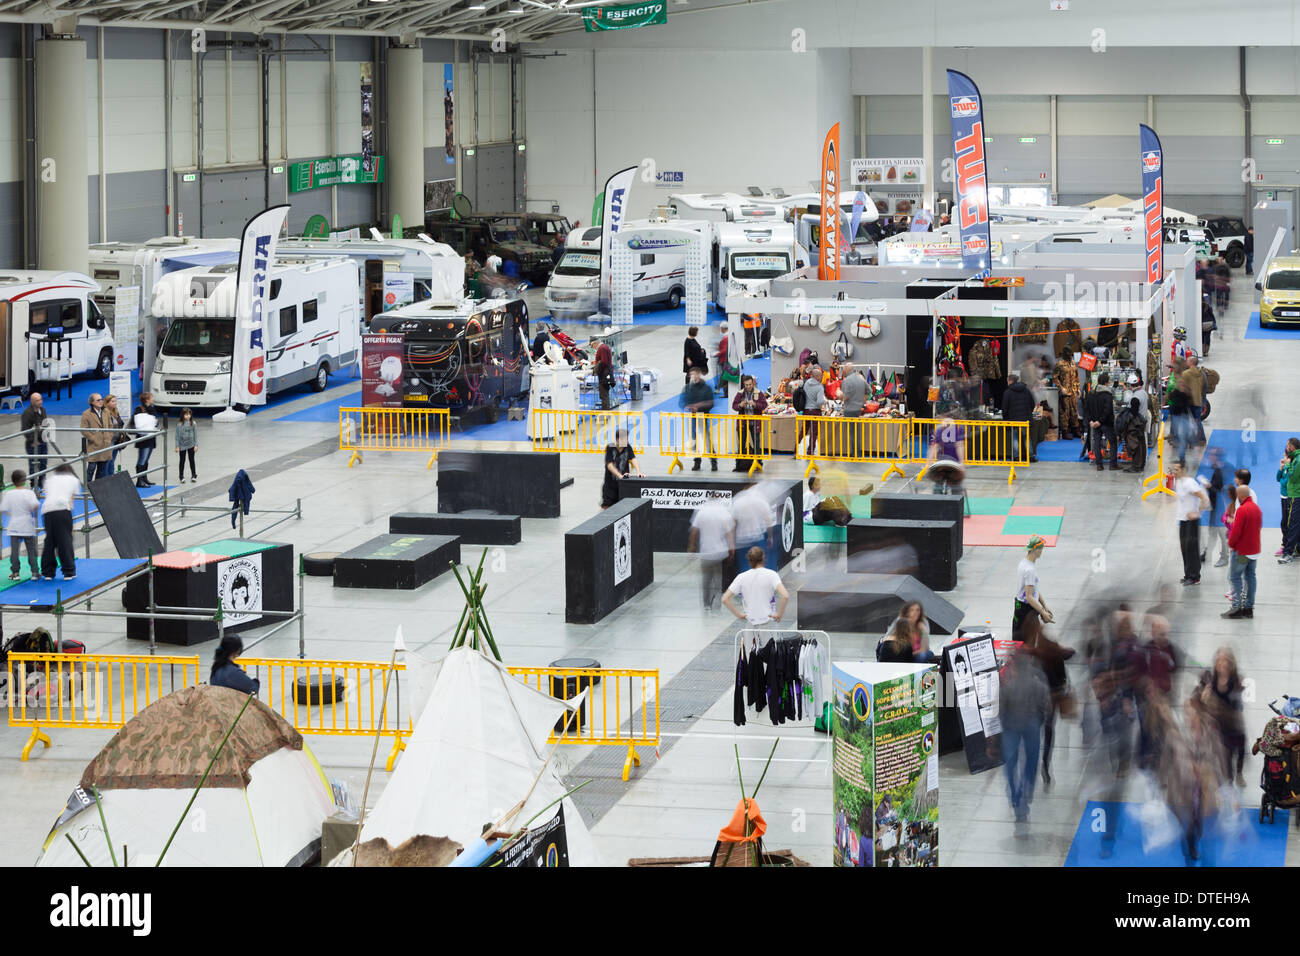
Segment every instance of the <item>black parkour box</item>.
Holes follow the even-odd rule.
[[[484,512],[469,512],[456,514],[400,513],[390,516],[389,534],[449,535],[460,537],[462,544],[513,545],[521,542],[521,523],[519,515],[501,515]]]
[[[933,591],[952,591],[957,585],[956,522],[895,519],[854,519],[847,527],[847,570],[851,573],[877,573],[882,571],[880,559],[882,555],[892,561],[897,554],[897,571],[888,573],[910,573]],[[902,558],[903,551],[915,553],[915,569],[909,570]]]
[[[964,554],[964,499],[958,495],[876,493],[871,496],[871,518],[876,519],[903,519],[949,521],[955,522],[957,532],[956,544],[958,560]]]
[[[566,622],[588,624],[599,621],[654,581],[652,539],[652,508],[649,500],[624,499],[565,534]]]
[[[390,534],[379,536],[339,556],[335,562],[333,581],[334,587],[413,590],[449,570],[449,563],[460,561],[460,541],[458,537]]]
[[[529,518],[552,518],[560,516],[560,458],[558,454],[494,451],[442,451],[438,459],[438,512],[443,514],[480,510],[506,515],[517,515]]]

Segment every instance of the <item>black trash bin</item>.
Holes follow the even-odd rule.
[[[568,677],[552,676],[550,683],[551,696],[566,701],[570,700],[599,681],[598,677],[573,675]],[[587,726],[587,702],[583,701],[578,712],[562,717],[555,726],[555,733],[560,734],[576,734]],[[567,658],[551,662],[550,667],[569,670],[586,669],[599,669],[600,663],[593,659]]]

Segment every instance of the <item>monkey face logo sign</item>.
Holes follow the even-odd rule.
[[[221,563],[218,568],[217,594],[223,611],[225,624],[229,626],[242,624],[260,619],[263,599],[262,588],[262,565],[260,552],[235,558]]]
[[[782,543],[784,552],[788,555],[792,550],[794,545],[795,529],[794,509],[791,497],[786,497],[783,506],[781,524]]]

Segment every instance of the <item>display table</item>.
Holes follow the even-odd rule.
[[[264,618],[261,610],[294,611],[294,554],[293,545],[228,538],[188,550],[169,551],[154,557],[154,598],[156,606],[216,609],[219,601],[224,613],[224,629],[227,633],[278,622],[281,618]],[[154,624],[155,641],[166,644],[191,645],[217,638],[219,629],[214,621],[157,620]],[[148,610],[149,586],[147,574],[127,582],[122,599],[127,611],[140,612]],[[133,617],[126,622],[128,639],[149,640],[149,621]]]

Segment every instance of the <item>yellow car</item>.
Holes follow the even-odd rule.
[[[1260,322],[1262,327],[1285,325],[1300,325],[1300,257],[1275,257],[1269,262],[1267,271],[1258,285],[1261,291],[1260,306]]]

